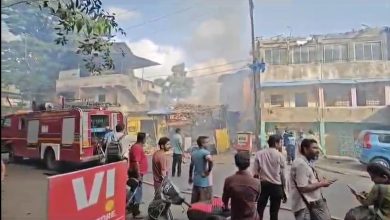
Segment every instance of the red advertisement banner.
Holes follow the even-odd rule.
[[[57,175],[49,178],[48,195],[48,220],[125,220],[125,215],[127,168],[127,162],[118,162],[101,166],[91,168],[61,175]]]

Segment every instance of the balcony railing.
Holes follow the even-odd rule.
[[[322,108],[312,107],[285,107],[263,108],[261,112],[262,112],[262,120],[269,122],[317,122],[321,120],[325,122],[349,122],[356,123],[360,122],[375,123],[386,123],[390,124],[390,106],[369,106],[365,107],[328,107]]]

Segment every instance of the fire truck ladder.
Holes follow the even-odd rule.
[[[102,102],[88,101],[80,99],[68,99],[64,100],[69,102],[64,102],[63,107],[66,108],[75,108],[75,107],[83,109],[100,108],[105,109],[109,107],[118,107],[121,105],[117,105],[110,103],[106,102]]]

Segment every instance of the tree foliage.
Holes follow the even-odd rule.
[[[2,38],[1,49],[2,58],[1,63],[2,88],[7,85],[13,84],[24,94],[26,99],[32,99],[43,100],[55,91],[55,81],[58,77],[59,71],[78,67],[80,56],[75,53],[74,45],[71,43],[64,46],[53,44],[56,35],[53,28],[55,24],[48,14],[43,13],[37,8],[24,5],[20,5],[12,8],[4,8],[2,11],[2,21],[7,25],[10,32],[19,38],[6,40]]]
[[[55,43],[63,46],[69,43],[69,38],[75,39],[75,46],[78,48],[76,52],[84,57],[83,59],[86,63],[86,68],[93,74],[99,74],[101,71],[115,68],[113,60],[110,53],[110,48],[112,44],[112,40],[116,33],[127,34],[119,26],[115,19],[115,14],[111,14],[103,9],[101,0],[69,0],[65,1],[59,0],[40,0],[18,1],[8,1],[2,0],[2,16],[3,14],[3,9],[16,7],[22,4],[26,4],[40,9],[43,13],[47,13],[49,16],[48,18],[54,22],[54,29],[56,33]],[[26,26],[24,29],[30,28]]]
[[[161,87],[162,87],[163,92],[163,96],[170,98],[170,99],[179,100],[183,98],[187,97],[191,94],[193,86],[193,79],[187,77],[187,72],[186,72],[184,63],[172,67],[172,75],[171,75],[165,79],[158,79],[154,80],[155,83]]]
[[[124,33],[115,21],[115,17],[102,10],[100,1],[52,0],[48,1],[38,0],[19,1],[15,0],[2,0],[2,25],[7,25],[9,32],[15,35],[18,39],[8,40],[2,39],[1,49],[2,59],[1,77],[2,87],[11,84],[16,85],[26,99],[46,100],[55,90],[55,82],[61,70],[77,68],[90,74],[97,74],[106,69],[113,69],[114,67],[110,54],[111,39],[116,32]],[[79,65],[83,63],[82,58],[86,65]]]
[[[6,85],[15,85],[20,89],[23,94],[28,94],[29,98],[35,98],[39,100],[51,94],[55,91],[55,81],[58,77],[58,74],[61,70],[73,67],[74,63],[77,63],[78,59],[74,53],[74,52],[63,47],[51,43],[47,43],[30,36],[25,36],[22,41],[2,42],[2,59],[1,63],[2,67],[2,82]]]

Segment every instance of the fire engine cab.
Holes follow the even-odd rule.
[[[8,150],[10,161],[14,161],[26,158],[43,160],[47,168],[52,170],[56,170],[62,162],[68,162],[74,164],[79,164],[87,162],[100,160],[103,156],[100,146],[101,141],[105,134],[108,126],[115,131],[115,126],[120,123],[124,125],[124,117],[122,113],[118,111],[113,111],[101,108],[91,108],[85,109],[78,107],[73,108],[56,110],[43,110],[12,114],[3,117],[1,125],[1,145]]]

